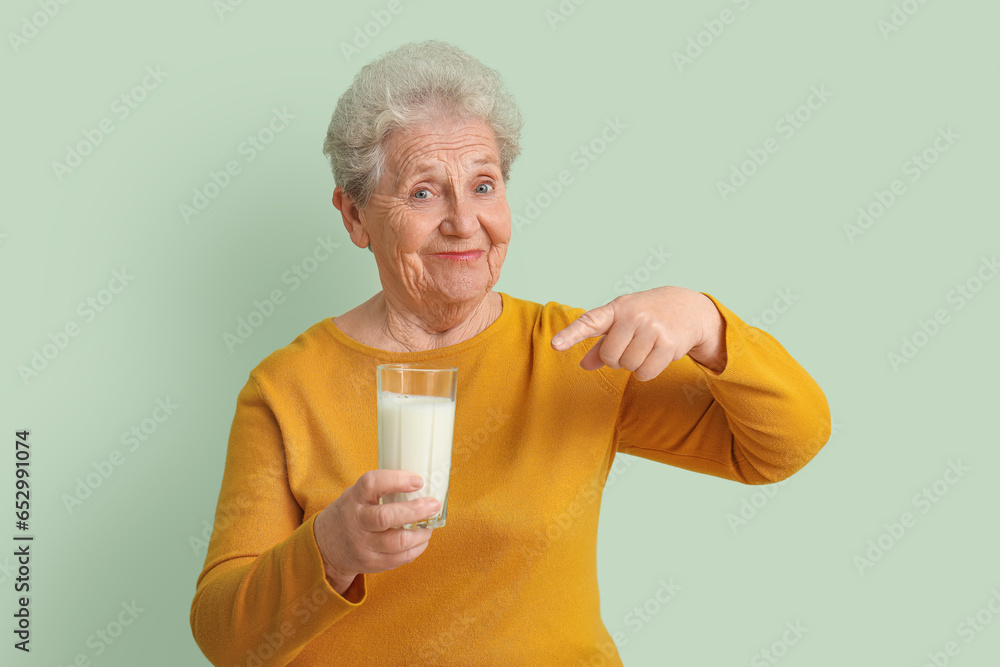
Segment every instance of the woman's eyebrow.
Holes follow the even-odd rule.
[[[428,159],[408,163],[400,173],[403,178],[412,178],[435,171],[440,171],[441,165],[440,160]]]
[[[475,167],[482,166],[490,166],[499,168],[499,165],[496,159],[490,156],[480,156],[473,160],[469,165]]]

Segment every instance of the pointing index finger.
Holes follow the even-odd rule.
[[[605,334],[610,328],[614,320],[613,306],[609,303],[586,312],[582,314],[565,328],[554,336],[551,343],[553,348],[559,351],[565,350],[585,339]]]

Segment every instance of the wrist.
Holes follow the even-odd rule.
[[[337,568],[334,564],[323,555],[322,560],[326,579],[334,589],[341,593],[349,587],[359,573],[346,573]]]
[[[707,305],[702,325],[702,341],[689,351],[689,356],[695,361],[716,373],[723,373],[727,363],[727,356],[725,330],[726,325],[725,320],[712,300],[702,294]]]
[[[344,596],[358,575],[346,577],[333,576],[329,574],[327,574],[326,578],[331,587],[340,595]]]
[[[337,569],[324,555],[322,561],[326,580],[337,593],[343,595],[353,582],[359,573],[344,573]]]
[[[358,573],[344,573],[332,562],[328,555],[329,545],[325,549],[326,540],[320,538],[320,534],[325,536],[329,533],[325,530],[327,515],[321,511],[316,517],[313,524],[314,538],[320,555],[325,577],[331,586],[340,593],[347,589],[356,577]]]

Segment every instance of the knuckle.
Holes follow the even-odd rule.
[[[656,319],[649,324],[660,336],[667,336],[672,332],[672,328],[668,322],[664,320],[660,319]]]
[[[373,471],[367,471],[359,477],[358,484],[361,490],[367,493],[374,491],[375,485],[375,475]]]
[[[404,530],[400,528],[394,537],[392,546],[395,551],[400,552],[404,552],[413,545],[410,540],[410,534],[415,531],[409,530]]]
[[[380,531],[386,531],[390,529],[398,523],[395,518],[395,513],[391,511],[391,506],[378,506],[381,511],[377,512],[377,529]]]
[[[378,551],[382,553],[384,558],[404,553],[409,547],[406,533],[411,532],[400,528],[395,528],[382,534],[378,542]]]
[[[636,371],[640,366],[643,360],[634,355],[626,355],[621,356],[620,363],[622,367],[630,371]]]
[[[614,306],[606,305],[588,311],[582,314],[580,319],[584,320],[588,324],[592,326],[598,326],[609,321],[612,317],[614,310]]]
[[[384,506],[369,505],[362,510],[362,514],[366,519],[362,522],[365,528],[371,531],[381,531],[387,528],[386,512],[384,510]]]
[[[633,321],[638,325],[643,326],[647,326],[654,325],[657,321],[648,310],[637,310],[632,316]]]
[[[370,558],[382,558],[394,552],[393,545],[394,535],[387,532],[382,532],[373,537],[369,543],[372,554]]]
[[[358,510],[350,515],[353,519],[353,524],[360,530],[367,530],[372,525],[371,506],[361,505]]]

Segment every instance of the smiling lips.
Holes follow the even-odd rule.
[[[477,259],[483,254],[483,250],[472,250],[468,251],[435,253],[433,256],[452,260],[465,261]]]

